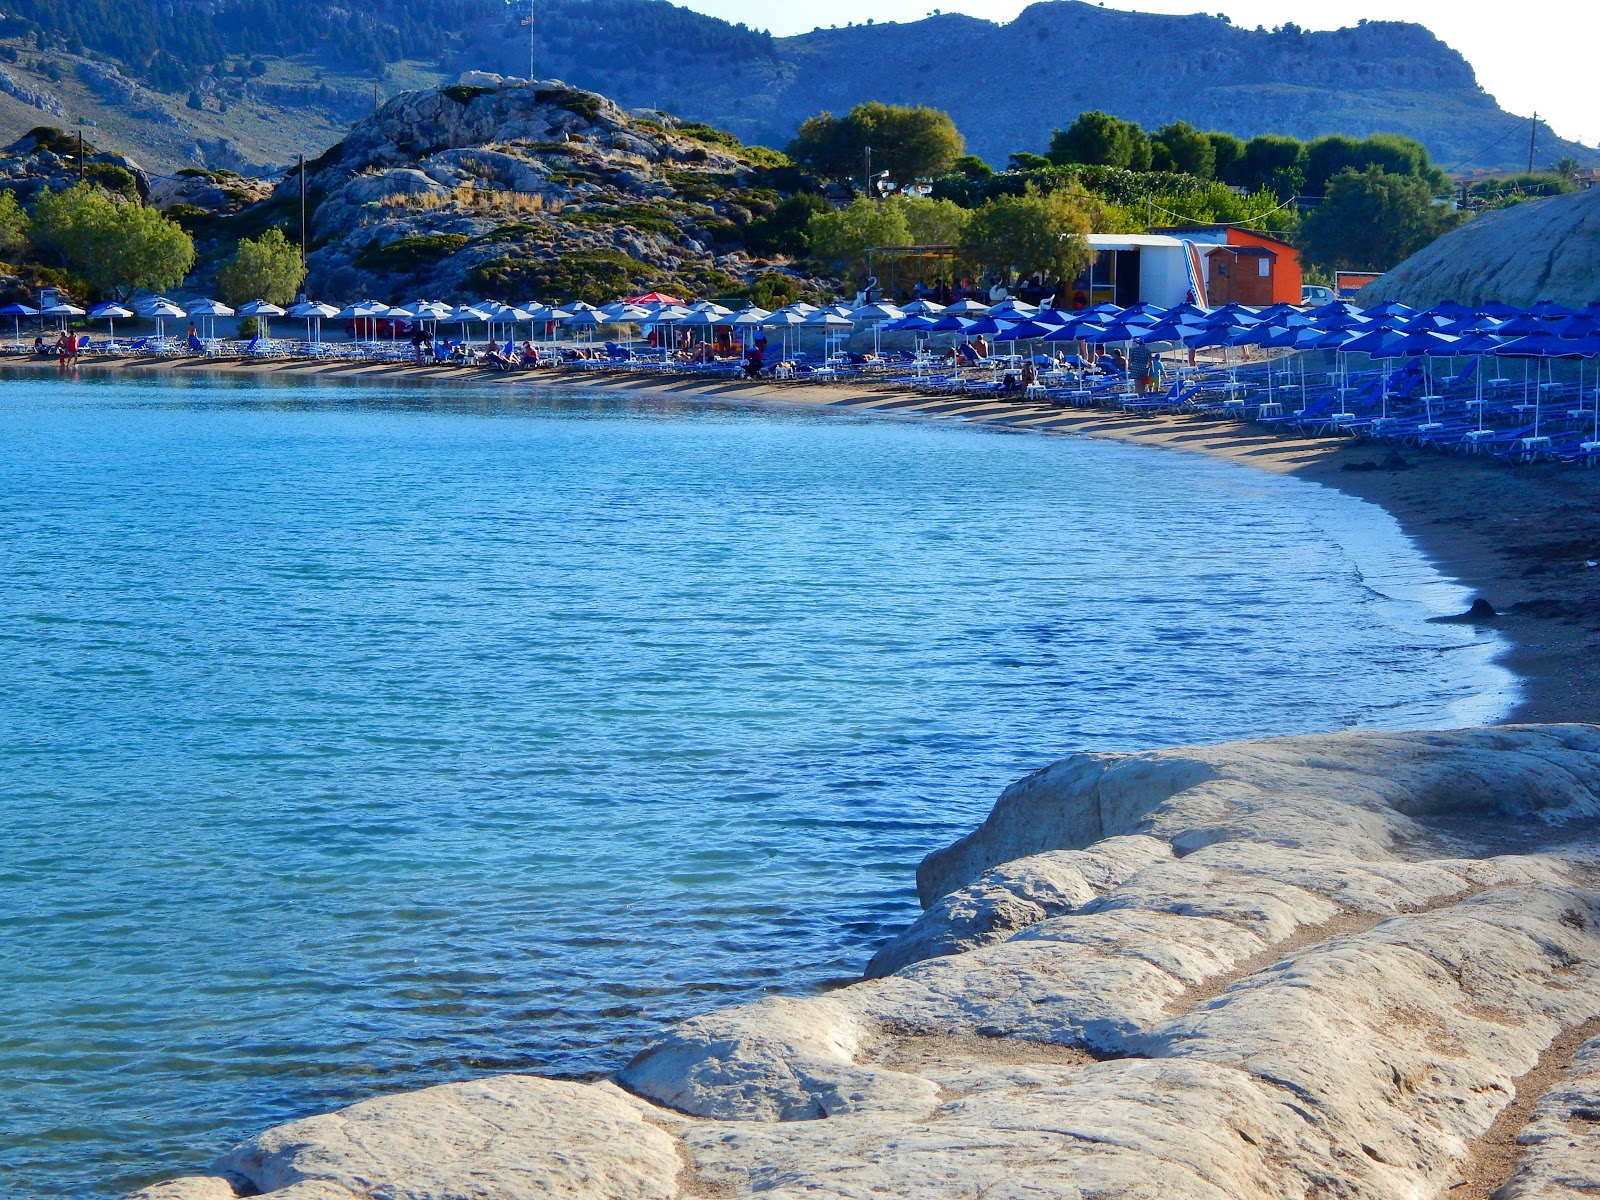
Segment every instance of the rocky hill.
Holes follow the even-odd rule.
[[[1396,300],[1421,308],[1446,299],[1471,304],[1494,300],[1525,307],[1543,299],[1578,307],[1600,299],[1600,188],[1529,202],[1483,214],[1422,249],[1362,292],[1362,303]]]
[[[615,97],[626,106],[658,107],[732,130],[746,141],[781,147],[803,119],[826,107],[840,111],[864,100],[930,104],[951,111],[976,152],[999,164],[1012,150],[1042,150],[1050,130],[1095,107],[1152,127],[1176,119],[1246,135],[1397,132],[1418,138],[1442,166],[1516,167],[1525,155],[1526,139],[1508,135],[1521,119],[1501,111],[1460,56],[1417,25],[1383,22],[1332,32],[1243,30],[1215,17],[1125,13],[1071,0],[1036,3],[1006,25],[948,13],[909,23],[853,26],[780,39],[658,0],[539,0],[536,55],[539,71]],[[184,165],[248,169],[314,155],[385,96],[453,80],[466,69],[526,75],[528,42],[517,7],[495,0],[362,5],[357,38],[328,40],[331,6],[300,0],[241,0],[176,9],[162,0],[83,0],[75,5],[27,0],[24,16],[0,16],[0,139],[12,139],[34,125],[94,122],[97,142],[168,172]],[[193,62],[146,51],[134,34],[174,20],[193,46]],[[1600,152],[1563,142],[1541,127],[1540,158],[1600,163]],[[99,38],[83,13],[95,5],[133,32]],[[299,4],[314,38],[285,15]]]
[[[344,299],[368,296],[391,301],[427,296],[489,296],[517,301],[546,296],[607,302],[629,291],[679,288],[696,295],[733,293],[771,263],[749,252],[763,218],[781,201],[759,151],[743,147],[729,136],[652,111],[624,112],[604,97],[554,82],[527,83],[487,77],[482,82],[402,94],[354,125],[348,137],[306,166],[311,210],[308,290],[314,295]],[[292,171],[271,201],[239,214],[244,227],[296,222],[300,177]]]

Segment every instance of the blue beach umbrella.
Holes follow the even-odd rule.
[[[20,345],[20,317],[25,316],[39,316],[39,310],[20,303],[13,303],[0,308],[0,315],[12,315],[14,319],[16,344]]]

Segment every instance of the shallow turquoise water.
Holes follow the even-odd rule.
[[[856,973],[886,931],[912,915],[914,863],[980,820],[1002,785],[1074,748],[1127,748],[1361,724],[1447,725],[1494,716],[1507,681],[1469,630],[1420,622],[1464,600],[1425,565],[1380,511],[1314,486],[1184,454],[927,423],[632,399],[344,386],[11,379],[0,386],[0,1193],[93,1196],[200,1167],[231,1141],[269,1124],[379,1092],[500,1069],[582,1074],[614,1068],[664,1020],[776,989],[801,989]]]

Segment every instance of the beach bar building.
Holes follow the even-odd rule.
[[[1195,244],[1203,261],[1208,303],[1214,307],[1234,303],[1253,306],[1300,303],[1303,279],[1298,249],[1269,235],[1225,225],[1205,225],[1166,229],[1161,232]]]

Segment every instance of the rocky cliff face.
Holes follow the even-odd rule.
[[[638,1055],[614,1082],[587,1085],[507,1075],[376,1100],[274,1129],[224,1155],[210,1173],[144,1191],[140,1200],[445,1198],[910,1197],[1122,1197],[1153,1200],[1487,1196],[1561,1200],[1600,1189],[1600,726],[1523,726],[1424,734],[1350,733],[1065,760],[1009,788],[979,831],[925,861],[918,881],[931,908],[879,958],[884,977],[803,999],[772,999],[692,1019]]]
[[[718,241],[770,193],[741,190],[757,173],[746,151],[711,131],[681,126],[663,113],[626,113],[606,98],[555,82],[530,83],[486,77],[442,89],[401,94],[355,125],[343,142],[307,166],[307,188],[312,199],[310,293],[336,299],[487,296],[522,302],[540,296],[610,300],[629,290],[656,287],[700,294],[725,292],[753,271],[751,259],[718,251]],[[279,203],[296,202],[300,178],[293,172],[278,188]]]
[[[1578,307],[1600,299],[1600,188],[1531,202],[1480,215],[1421,250],[1361,292],[1363,304],[1394,300],[1423,308],[1446,299],[1472,304],[1494,300],[1526,307],[1543,298]]]

